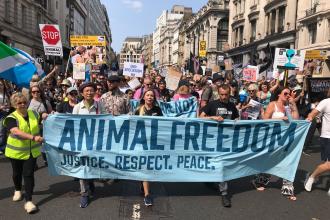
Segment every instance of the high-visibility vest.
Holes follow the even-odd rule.
[[[30,154],[32,154],[33,158],[40,156],[41,152],[40,153],[41,144],[32,140],[24,139],[16,135],[10,133],[8,136],[7,143],[5,151],[5,156],[10,158],[22,160],[26,160],[30,158]],[[6,119],[10,117],[15,119],[17,121],[19,130],[20,130],[26,133],[31,134],[35,136],[40,135],[39,122],[39,114],[36,112],[31,110],[27,110],[28,115],[29,123],[16,111],[12,113],[5,119],[4,123],[6,126]]]

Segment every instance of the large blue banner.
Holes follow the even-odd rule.
[[[184,118],[123,116],[114,117],[109,115],[50,115],[44,124],[44,134],[50,174],[55,175],[66,175],[81,178],[102,178],[173,182],[213,182],[230,180],[259,173],[269,173],[293,181],[310,123],[300,120],[288,122],[272,120],[264,121],[229,121],[219,122],[207,120]]]
[[[168,102],[158,101],[158,104],[164,116],[169,117],[173,117],[190,118],[188,117],[195,118],[197,115],[197,110],[198,106],[196,97],[190,97],[192,98],[181,100]],[[131,101],[130,99],[131,111],[134,113],[138,107],[141,101],[132,99]]]

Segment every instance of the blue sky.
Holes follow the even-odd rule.
[[[112,46],[116,52],[119,52],[123,41],[127,36],[140,36],[152,33],[155,28],[156,24],[156,20],[160,15],[163,10],[171,10],[173,5],[183,5],[187,7],[192,7],[193,12],[197,12],[201,7],[207,3],[207,0],[100,0],[107,8],[110,21],[110,25],[112,33],[113,41]]]

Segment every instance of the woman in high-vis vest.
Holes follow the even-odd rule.
[[[37,112],[27,109],[28,105],[28,102],[25,96],[21,93],[16,93],[11,96],[11,104],[16,110],[5,118],[4,123],[5,126],[10,132],[8,136],[5,154],[11,161],[13,172],[13,180],[15,187],[15,192],[13,198],[14,202],[22,200],[22,176],[24,180],[25,194],[25,197],[26,202],[24,207],[28,214],[37,211],[37,207],[32,202],[32,197],[34,185],[34,170],[36,163],[37,157],[41,155],[40,149],[43,138],[39,135],[40,130],[39,126],[40,122],[40,117]]]

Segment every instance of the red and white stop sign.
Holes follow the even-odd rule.
[[[58,29],[52,25],[45,25],[42,29],[41,31],[42,37],[45,42],[50,45],[56,45],[60,40],[60,33]]]

